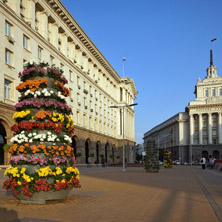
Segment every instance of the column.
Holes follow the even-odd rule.
[[[193,136],[194,132],[193,125],[193,114],[190,114],[190,145],[193,145]]]
[[[222,130],[222,125],[221,118],[221,114],[219,111],[218,116],[218,143],[221,144],[222,142],[222,134],[221,136]]]
[[[202,114],[199,114],[199,144],[202,144],[203,142],[202,129]]]
[[[211,144],[212,144],[212,115],[210,112],[208,115],[208,143]]]

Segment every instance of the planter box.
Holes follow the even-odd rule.
[[[34,196],[30,198],[22,193],[21,193],[17,195],[16,194],[16,198],[20,200],[22,203],[41,204],[45,204],[47,200],[53,200],[62,199],[66,197],[67,197],[70,192],[70,190],[68,189],[66,190],[62,189],[64,190],[54,191],[50,191],[44,192],[46,191],[41,191],[32,195]]]

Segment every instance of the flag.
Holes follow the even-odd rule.
[[[123,61],[126,61],[126,59],[127,58],[123,57]]]
[[[218,39],[216,38],[215,38],[210,41],[212,42],[216,40]]]

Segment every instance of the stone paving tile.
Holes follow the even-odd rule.
[[[199,172],[197,168],[187,166],[176,166],[171,169],[161,169],[159,173],[152,174],[146,172],[141,168],[127,168],[126,172],[122,172],[120,168],[113,170],[111,168],[95,170],[88,169],[90,173],[88,173],[86,169],[80,179],[82,186],[81,190],[73,190],[68,198],[58,201],[48,201],[46,205],[36,205],[22,204],[17,200],[12,197],[12,199],[0,198],[0,221],[12,221],[18,219],[30,218],[30,221],[49,222],[53,221],[70,222],[76,221],[83,222],[114,222],[130,222],[134,221],[145,222],[194,222],[214,222],[219,221],[207,198],[203,192],[196,178],[197,173],[209,187],[219,184],[218,179],[215,179],[215,184],[205,182],[207,172]]]

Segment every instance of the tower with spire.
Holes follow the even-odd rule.
[[[216,66],[213,65],[213,52],[211,48],[210,53],[210,65],[207,69],[207,78],[212,78],[219,77],[217,75],[217,71]]]

